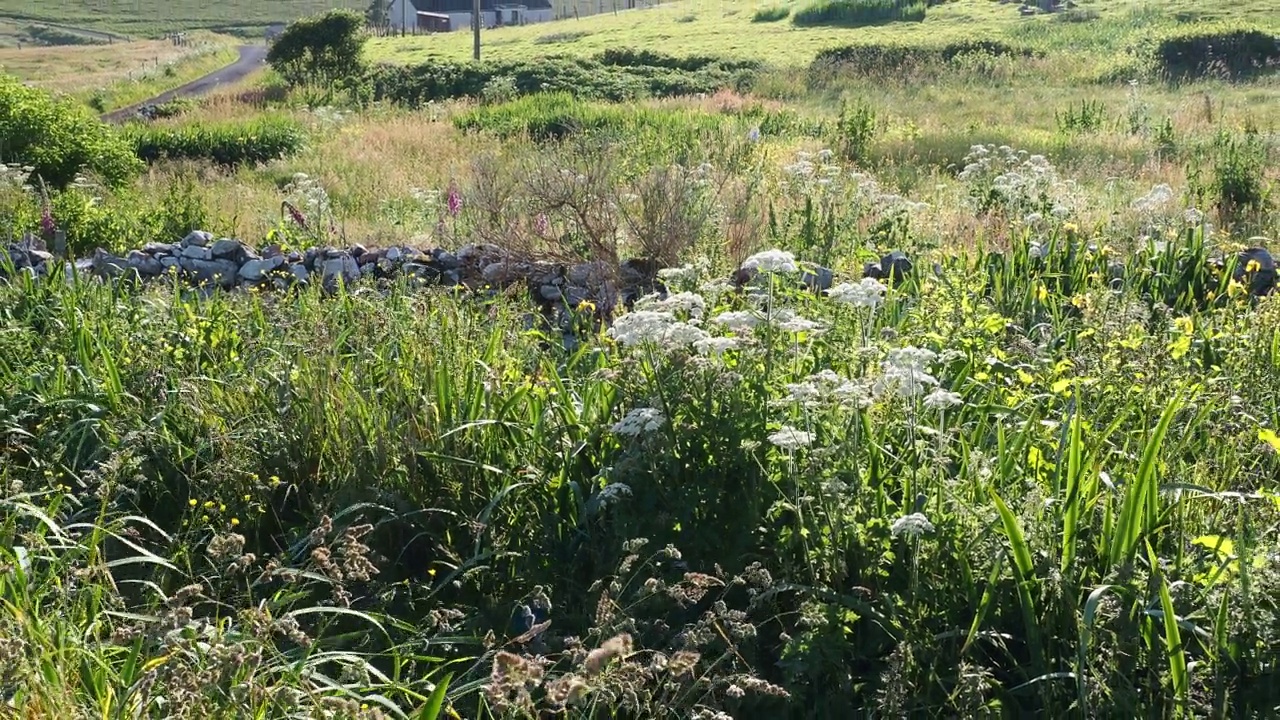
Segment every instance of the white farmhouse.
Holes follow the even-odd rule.
[[[392,0],[388,14],[388,22],[393,30],[408,32],[445,32],[470,29],[472,25],[473,0]],[[481,0],[481,21],[484,28],[518,25],[554,20],[554,12],[550,0],[522,0],[518,2],[498,2],[494,0]]]

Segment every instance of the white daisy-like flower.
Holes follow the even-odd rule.
[[[653,408],[637,408],[630,411],[618,422],[612,426],[611,431],[616,434],[635,437],[661,428],[666,419],[662,412]]]
[[[923,513],[917,512],[896,519],[891,527],[891,532],[894,537],[906,536],[913,538],[918,538],[924,535],[933,533],[935,529],[933,525]]]
[[[788,425],[784,425],[776,432],[768,436],[769,442],[782,450],[793,451],[809,446],[812,442],[812,434],[797,429]]]
[[[925,397],[924,402],[926,408],[944,410],[948,408],[963,404],[963,399],[959,394],[945,390],[939,387]]]
[[[745,260],[742,266],[745,269],[755,269],[761,272],[784,272],[791,273],[798,272],[794,254],[777,249],[771,249],[753,255]]]

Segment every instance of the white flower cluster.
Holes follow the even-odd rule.
[[[880,304],[887,290],[886,286],[873,278],[867,277],[856,283],[843,283],[832,288],[826,293],[833,301],[860,307],[875,308]]]
[[[1175,198],[1174,190],[1167,184],[1154,185],[1148,193],[1132,201],[1131,208],[1145,216],[1153,216],[1161,214],[1165,211]]]
[[[791,452],[811,445],[813,438],[812,434],[797,429],[788,425],[783,425],[778,431],[769,435],[768,439],[770,443],[785,451]]]
[[[772,249],[757,253],[747,258],[742,264],[742,268],[755,270],[768,273],[796,273],[798,269],[795,258],[792,253],[776,249]]]
[[[639,310],[647,310],[670,313],[683,313],[691,318],[698,319],[702,317],[706,308],[706,301],[700,294],[689,292],[682,292],[663,298],[656,294],[646,296],[637,300],[635,307]]]
[[[929,373],[929,366],[937,359],[937,355],[930,350],[910,346],[889,351],[886,359],[882,364],[882,375],[875,384],[875,392],[877,396],[889,393],[895,393],[904,397],[912,397],[922,394],[932,387],[938,385],[938,380]]]
[[[609,335],[619,343],[625,346],[632,346],[651,343],[670,348],[691,346],[710,337],[708,333],[695,325],[677,320],[671,311],[645,310],[637,310],[623,315],[616,320],[609,331]]]
[[[618,422],[613,425],[611,429],[613,433],[626,436],[635,437],[660,429],[665,422],[666,418],[659,410],[651,408],[637,408],[630,411]]]
[[[304,213],[309,222],[315,217],[330,215],[331,209],[330,198],[325,190],[318,180],[304,173],[295,173],[292,178],[291,182],[285,186],[284,191],[287,198]]]
[[[1005,205],[1007,210],[1015,212],[1031,225],[1044,219],[1035,209],[1050,206],[1050,214],[1060,220],[1070,217],[1078,198],[1077,186],[1074,181],[1061,179],[1053,165],[1042,155],[1033,155],[1024,150],[1015,150],[1009,146],[973,145],[964,159],[964,167],[957,177],[970,186],[971,194],[997,198]]]
[[[849,407],[867,407],[870,403],[870,397],[863,387],[839,375],[830,369],[825,369],[799,382],[786,385],[789,400],[806,408],[813,408],[825,402],[830,402]]]

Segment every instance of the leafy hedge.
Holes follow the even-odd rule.
[[[1171,80],[1186,80],[1210,76],[1233,78],[1246,77],[1280,67],[1280,35],[1253,28],[1204,25],[1172,32],[1157,39],[1151,50],[1155,67],[1158,73]]]
[[[128,131],[137,157],[150,163],[163,159],[186,159],[207,160],[226,166],[263,163],[294,154],[301,149],[306,136],[298,124],[286,118],[268,117],[248,122],[234,122],[211,124],[192,124],[169,128],[136,127]]]
[[[54,187],[67,186],[80,173],[91,171],[112,187],[122,185],[141,169],[126,143],[82,106],[64,98],[55,98],[47,92],[27,86],[12,76],[0,74],[0,161],[33,167],[36,175]]]
[[[485,87],[496,78],[510,78],[518,95],[552,92],[563,92],[582,99],[622,101],[645,97],[665,97],[710,93],[725,87],[741,85],[759,67],[758,63],[701,56],[680,58],[651,51],[608,50],[596,58],[555,55],[521,61],[460,62],[436,60],[414,66],[378,65],[368,75],[368,85],[374,99],[415,106],[431,101],[482,96]]]
[[[923,21],[928,7],[926,0],[819,0],[795,12],[791,22],[798,26],[819,26],[860,27],[898,21]]]
[[[819,52],[811,64],[811,69],[817,70],[842,68],[887,71],[924,64],[949,62],[962,55],[983,54],[994,56],[1023,57],[1037,56],[1039,51],[994,40],[972,40],[955,42],[940,45],[854,44],[832,47]]]

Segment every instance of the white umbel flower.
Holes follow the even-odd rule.
[[[883,284],[873,278],[867,277],[856,283],[843,283],[832,288],[828,291],[828,295],[833,301],[860,307],[874,308],[880,304],[887,289]]]
[[[785,424],[779,430],[768,437],[769,442],[781,449],[787,451],[792,451],[809,446],[812,442],[812,435]]]
[[[755,269],[761,272],[781,272],[794,273],[798,270],[793,253],[775,249],[771,249],[753,255],[744,261],[742,267],[746,269]]]
[[[664,415],[659,410],[651,408],[637,408],[630,411],[617,423],[612,426],[611,431],[616,434],[634,437],[657,430],[662,427],[666,419]]]
[[[963,404],[963,399],[958,393],[951,392],[939,387],[924,398],[924,405],[928,408],[932,409],[945,410],[951,407]]]
[[[743,333],[752,330],[762,322],[762,318],[760,314],[750,311],[728,311],[713,318],[713,322],[724,326],[731,331],[738,333]]]

